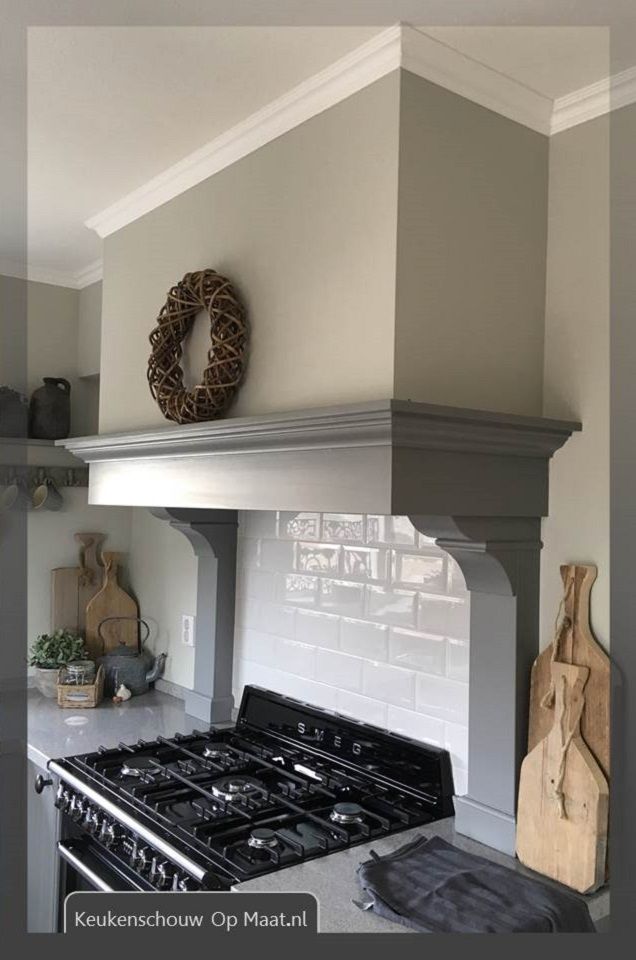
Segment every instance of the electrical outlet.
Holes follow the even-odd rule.
[[[184,615],[182,617],[182,623],[181,636],[182,644],[193,648],[195,644],[195,617],[191,615]]]

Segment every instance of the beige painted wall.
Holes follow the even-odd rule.
[[[86,488],[63,490],[64,504],[60,511],[39,511],[30,513],[27,520],[28,638],[29,645],[37,635],[50,630],[50,586],[51,570],[57,567],[76,566],[78,562],[78,545],[74,538],[75,532],[98,531],[106,534],[105,548],[128,553],[130,540],[131,508],[88,506]]]
[[[147,620],[152,630],[148,645],[155,653],[168,652],[164,676],[167,680],[191,689],[193,680],[194,650],[181,644],[181,614],[196,615],[197,579],[197,561],[189,543],[184,535],[170,527],[169,522],[153,517],[146,509],[132,509],[128,568],[131,585],[139,601],[141,616]]]
[[[71,435],[95,434],[97,427],[98,401],[96,384],[80,379],[78,352],[80,321],[80,292],[74,289],[29,281],[27,288],[27,321],[28,393],[42,385],[43,376],[57,376],[67,378],[71,384]]]
[[[251,352],[248,373],[232,415],[245,415],[391,395],[393,383],[393,335],[397,193],[397,159],[399,75],[396,71],[253,153],[106,239],[104,249],[100,432],[165,422],[147,390],[148,336],[169,287],[189,271],[211,266],[230,277],[244,296],[252,322]]]
[[[544,399],[544,415],[582,420],[583,432],[572,437],[551,463],[550,516],[543,524],[542,589],[542,646],[551,640],[561,592],[558,564],[577,561],[597,564],[600,573],[592,595],[592,622],[597,637],[605,646],[609,645],[609,214],[609,122],[606,116],[551,137]]]
[[[548,156],[547,138],[408,72],[402,70],[395,373],[395,395],[399,398],[525,414],[541,414]]]
[[[101,314],[102,282],[99,281],[80,290],[78,307],[79,313],[78,346],[78,374],[83,377],[99,375],[100,369]]]

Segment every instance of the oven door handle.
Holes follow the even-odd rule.
[[[105,892],[115,892],[113,888],[91,868],[84,863],[74,850],[69,848],[62,840],[57,843],[57,849],[60,856],[67,862],[85,879],[100,891]]]

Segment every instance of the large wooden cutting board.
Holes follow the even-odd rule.
[[[75,538],[80,545],[79,558],[79,567],[55,568],[51,573],[51,630],[64,629],[85,633],[85,613],[87,604],[101,588],[103,577],[103,571],[99,562],[98,553],[101,544],[106,537],[100,533],[76,533]]]
[[[599,765],[583,741],[580,731],[580,716],[585,704],[585,686],[590,674],[590,668],[555,662],[550,666],[555,690],[555,705],[552,714],[553,722],[550,732],[525,758],[521,767],[517,820],[517,855],[523,864],[582,893],[592,892],[604,883],[607,846],[609,791],[607,782]]]
[[[597,576],[597,568],[592,565],[562,565],[560,569],[564,587],[563,621],[557,637],[558,647],[554,658],[554,641],[536,658],[531,675],[528,750],[532,750],[550,733],[554,720],[554,709],[541,704],[550,688],[551,659],[588,667],[590,672],[585,691],[585,707],[581,721],[581,731],[583,739],[598,762],[606,778],[610,775],[609,713],[610,709],[610,660],[592,634],[590,623],[590,593]]]
[[[111,552],[103,552],[104,579],[102,588],[89,603],[86,610],[86,646],[91,656],[101,656],[122,643],[137,649],[139,644],[138,604],[119,584],[117,579],[118,555]],[[110,621],[102,629],[103,641],[99,634],[100,624],[106,620]]]

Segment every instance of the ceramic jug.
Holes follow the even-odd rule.
[[[30,437],[36,439],[58,440],[68,437],[70,430],[70,396],[71,386],[67,379],[54,377],[44,377],[44,386],[39,388],[32,394],[30,406]]]

